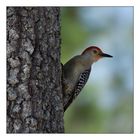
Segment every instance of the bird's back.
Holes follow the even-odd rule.
[[[86,84],[90,74],[91,70],[91,68],[87,70],[86,70],[82,73],[80,74],[79,79],[72,93],[69,98],[68,102],[65,104],[64,105],[64,112],[72,102],[78,95],[85,85]]]

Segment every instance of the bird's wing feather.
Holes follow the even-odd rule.
[[[64,107],[64,112],[72,102],[78,95],[85,85],[89,77],[91,71],[91,67],[90,69],[86,70],[82,73],[80,74],[79,79],[73,91],[69,100],[65,106]]]

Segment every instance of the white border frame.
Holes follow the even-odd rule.
[[[134,0],[116,0],[118,1],[112,0],[74,0],[72,3],[72,0],[42,0],[1,0],[0,9],[1,10],[0,15],[0,43],[0,74],[0,80],[1,78],[0,89],[1,92],[0,97],[0,136],[4,138],[3,139],[7,138],[11,139],[12,138],[15,140],[16,138],[19,139],[23,139],[28,138],[26,139],[33,137],[34,140],[41,138],[39,137],[46,139],[50,139],[55,138],[53,139],[58,139],[58,137],[62,139],[64,138],[65,140],[65,136],[69,136],[66,138],[74,139],[74,138],[78,139],[79,137],[85,139],[106,139],[111,140],[116,138],[117,140],[120,139],[128,139],[126,140],[132,139],[136,139],[139,137],[140,125],[140,115],[139,110],[140,104],[140,88],[139,75],[140,71],[139,67],[140,63],[140,48],[139,44],[140,40],[140,30],[139,32],[140,21],[139,17],[140,9],[138,1]],[[134,21],[135,19],[134,26],[134,56],[134,105],[135,109],[134,110],[134,134],[96,134],[84,135],[76,134],[78,135],[72,134],[52,135],[48,134],[44,135],[39,134],[41,135],[32,134],[32,135],[28,134],[24,135],[22,133],[22,137],[18,134],[12,135],[6,134],[6,82],[6,7],[9,6],[134,6]]]

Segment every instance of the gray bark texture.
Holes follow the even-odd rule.
[[[63,117],[64,113],[61,80],[61,75],[60,50],[60,9],[55,7],[7,7],[7,133],[64,133],[64,124]]]

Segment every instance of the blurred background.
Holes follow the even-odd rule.
[[[81,53],[87,46],[95,45],[99,47],[106,53],[113,55],[113,58],[105,58],[92,65],[92,71],[88,82],[80,94],[67,110],[64,117],[65,125],[65,132],[68,133],[133,133],[133,60],[133,52],[134,48],[133,43],[133,7],[63,7],[61,10],[61,34],[62,38],[61,55],[61,60],[63,64],[67,62],[73,56]]]

